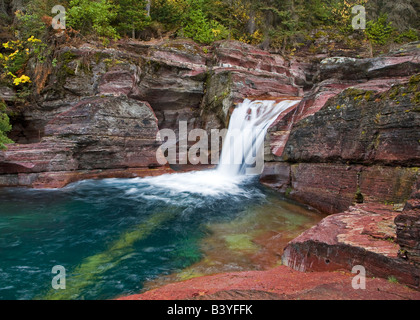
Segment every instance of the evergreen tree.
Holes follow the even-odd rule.
[[[67,13],[67,24],[75,29],[80,31],[85,34],[90,34],[95,33],[99,36],[117,38],[118,36],[116,29],[110,23],[115,20],[117,13],[117,6],[109,0],[96,0],[92,1],[88,0],[71,0],[69,4],[69,9]]]
[[[114,4],[117,5],[118,10],[117,15],[115,21],[116,27],[120,34],[120,35],[129,34],[135,39],[136,31],[141,31],[145,29],[150,23],[150,18],[147,9],[148,2],[144,0],[114,0]]]
[[[191,38],[200,43],[207,44],[211,43],[215,41],[227,38],[229,34],[228,30],[221,24],[215,20],[209,19],[203,10],[203,5],[204,1],[200,0],[196,1],[192,0],[190,3],[189,9],[185,15],[185,19],[182,31],[183,36]]]

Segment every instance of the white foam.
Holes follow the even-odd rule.
[[[176,193],[187,193],[200,194],[206,196],[231,195],[237,195],[243,192],[241,185],[250,177],[240,176],[232,178],[231,176],[224,175],[216,170],[212,170],[210,171],[201,171],[166,175],[155,177],[141,179],[140,181],[154,187],[170,190]]]

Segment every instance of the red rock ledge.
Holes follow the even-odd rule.
[[[400,257],[400,247],[397,242],[396,229],[394,221],[400,213],[391,205],[371,203],[351,207],[345,212],[329,216],[323,220],[317,225],[290,242],[284,251],[282,258],[283,264],[303,272],[312,271],[318,272],[323,271],[334,271],[340,269],[351,270],[358,265],[364,266],[368,275],[387,279],[391,277],[401,283],[419,290],[420,269],[411,262]]]
[[[403,300],[420,299],[420,292],[412,290],[405,286],[382,279],[366,279],[366,290],[355,290],[352,286],[352,280],[355,275],[345,271],[335,272],[321,272],[305,273],[297,271],[285,266],[280,266],[267,271],[240,272],[201,277],[168,285],[142,294],[119,298],[118,300],[295,300],[299,299],[304,300]]]

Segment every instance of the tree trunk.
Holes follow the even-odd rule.
[[[250,19],[248,20],[246,28],[247,28],[247,32],[252,35],[253,34],[256,32],[256,23],[255,14],[256,13],[252,12],[250,14]]]
[[[371,59],[372,57],[373,59],[373,48],[372,41],[368,40],[369,55]]]
[[[146,12],[148,17],[150,17],[151,5],[151,0],[146,0]]]

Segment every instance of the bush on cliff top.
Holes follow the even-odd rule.
[[[221,24],[215,20],[212,20],[208,18],[201,8],[200,4],[204,1],[201,0],[194,4],[192,4],[192,8],[188,12],[185,17],[185,21],[180,33],[185,36],[203,44],[209,44],[215,41],[225,39],[229,37],[229,33],[227,29]]]
[[[139,37],[151,33],[143,31],[150,26],[155,27],[159,25],[159,30],[168,31],[173,35],[187,36],[199,42],[206,43],[225,38],[237,40],[254,44],[267,43],[273,47],[287,47],[288,51],[297,47],[299,43],[315,29],[332,28],[342,35],[355,34],[351,24],[354,17],[352,10],[355,5],[362,5],[366,7],[369,37],[378,43],[384,43],[389,37],[389,30],[385,27],[391,22],[395,30],[398,42],[416,38],[420,27],[419,18],[420,4],[411,0],[386,1],[376,0],[91,0],[60,0],[25,0],[17,12],[24,13],[17,28],[21,36],[28,38],[32,35],[40,39],[45,30],[45,18],[52,19],[51,8],[57,4],[63,5],[67,11],[67,24],[84,35],[93,35],[112,38],[129,37]],[[386,23],[379,23],[382,16],[386,16]],[[403,32],[405,36],[398,37]]]

